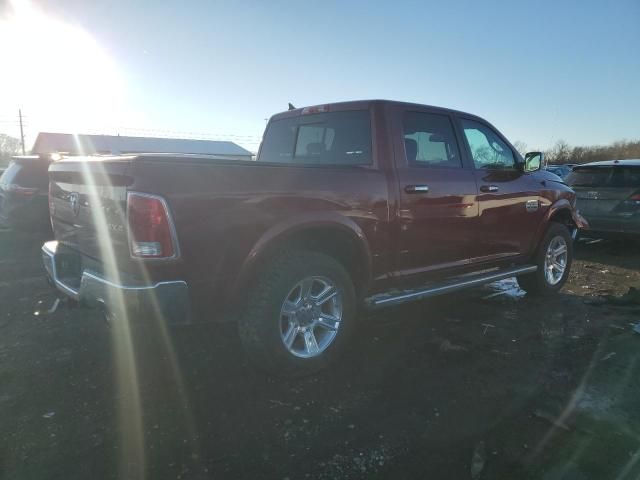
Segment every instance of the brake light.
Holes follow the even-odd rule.
[[[311,114],[321,113],[325,113],[329,111],[329,105],[318,105],[320,106],[315,106],[307,107],[303,108],[302,113],[302,115]]]
[[[625,200],[624,199],[623,204],[628,205],[626,206],[640,207],[640,193],[635,193],[629,197]]]
[[[637,213],[640,209],[640,192],[636,192],[620,203],[615,209],[618,213]]]
[[[627,199],[629,201],[640,202],[640,193],[637,193],[631,196]]]
[[[131,255],[140,258],[168,258],[176,256],[176,246],[174,241],[173,226],[165,201],[161,197],[130,192],[127,198],[127,213],[129,229],[129,242]]]

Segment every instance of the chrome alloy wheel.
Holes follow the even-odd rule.
[[[297,357],[310,358],[320,355],[335,339],[342,319],[343,311],[342,295],[334,282],[325,277],[314,276],[303,279],[292,288],[282,304],[280,315],[280,333],[283,343],[289,352]]]
[[[545,279],[549,285],[553,286],[559,283],[563,277],[567,266],[568,256],[568,250],[566,240],[561,236],[555,236],[549,243],[545,257],[544,268]]]

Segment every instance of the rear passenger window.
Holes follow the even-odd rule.
[[[449,168],[462,168],[462,164],[452,125],[448,116],[437,114],[413,112],[408,112],[404,119],[404,140],[406,157],[409,164],[419,166]]]
[[[372,163],[372,143],[369,111],[345,111],[305,115],[272,121],[267,129],[257,161],[277,163],[286,163],[320,165],[366,165]]]

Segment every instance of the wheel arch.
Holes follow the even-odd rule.
[[[553,203],[546,212],[540,227],[536,235],[535,247],[537,248],[549,226],[550,222],[555,222],[563,224],[567,226],[572,234],[579,226],[579,222],[576,217],[575,212],[569,200],[562,198]]]
[[[236,301],[246,287],[250,285],[251,281],[272,255],[281,250],[291,248],[301,248],[327,254],[338,260],[352,277],[358,298],[362,296],[366,291],[371,280],[371,253],[365,234],[358,224],[350,218],[337,214],[322,214],[317,216],[292,219],[273,227],[263,234],[254,245],[242,264],[233,290]]]

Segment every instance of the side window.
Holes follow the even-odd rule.
[[[357,110],[323,113],[286,118],[272,121],[267,128],[257,161],[309,165],[368,165],[372,163],[372,148],[371,121],[369,112]]]
[[[406,157],[409,164],[419,166],[449,168],[463,168],[456,140],[451,122],[448,116],[437,114],[413,112],[406,112],[403,124],[405,149]]]
[[[477,169],[514,169],[516,165],[516,161],[513,152],[506,143],[502,141],[496,133],[488,127],[480,123],[465,119],[461,119],[462,124],[465,136],[469,145],[474,163]]]

